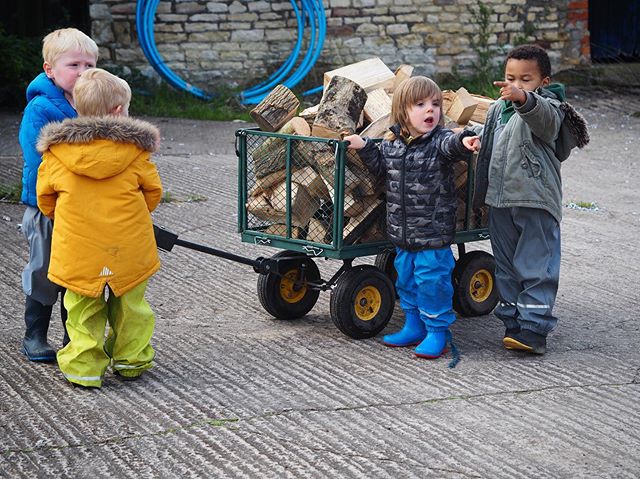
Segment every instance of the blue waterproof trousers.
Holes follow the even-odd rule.
[[[427,331],[446,331],[456,318],[452,306],[453,289],[451,278],[455,262],[450,246],[445,248],[410,252],[396,247],[396,258],[394,264],[397,274],[396,288],[399,296],[401,306],[407,316],[419,314],[420,318],[424,321]]]
[[[552,313],[558,288],[561,250],[560,225],[550,213],[542,209],[518,207],[506,208],[491,208],[490,210],[489,223],[492,249],[496,260],[496,280],[500,301],[493,313],[504,322],[506,329],[524,328],[545,336],[556,326],[557,319]]]

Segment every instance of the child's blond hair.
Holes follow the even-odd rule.
[[[43,42],[42,55],[45,62],[53,66],[60,56],[69,51],[76,50],[94,57],[97,62],[98,56],[98,47],[94,40],[79,30],[74,28],[66,28],[53,31],[44,37]]]
[[[118,106],[122,106],[123,109],[127,109],[131,99],[131,89],[126,81],[100,68],[92,68],[83,72],[76,82],[73,91],[73,96],[76,110],[80,116],[104,116],[112,113]]]
[[[410,137],[409,128],[410,123],[408,113],[409,108],[417,103],[421,100],[429,98],[434,98],[440,103],[440,118],[439,125],[444,126],[444,113],[442,110],[442,92],[438,85],[431,79],[423,76],[416,76],[403,81],[393,92],[391,115],[392,123],[400,125],[402,137]],[[395,135],[390,132],[384,137],[391,140],[395,139]]]

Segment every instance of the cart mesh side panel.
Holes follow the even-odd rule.
[[[341,234],[343,244],[352,244],[381,241],[385,240],[384,203],[381,182],[375,180],[355,153],[338,147],[339,142],[284,135],[268,135],[248,132],[246,141],[247,229],[279,237],[297,239],[316,244],[332,245]],[[342,219],[337,213],[342,209]]]
[[[454,180],[456,191],[457,202],[456,221],[456,231],[462,231],[486,228],[488,224],[488,207],[486,206],[479,208],[467,210],[468,194],[468,175],[469,163],[466,161],[459,161],[454,164]],[[467,213],[469,216],[467,219]]]

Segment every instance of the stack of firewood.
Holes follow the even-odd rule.
[[[403,65],[393,72],[377,57],[325,73],[323,97],[319,104],[304,110],[296,115],[301,103],[285,85],[279,85],[259,104],[251,111],[251,115],[262,131],[284,133],[290,140],[280,137],[251,137],[257,141],[248,147],[249,173],[249,192],[247,209],[255,218],[268,224],[265,232],[285,236],[287,206],[291,214],[292,236],[319,243],[331,243],[336,182],[335,173],[336,149],[327,142],[308,139],[314,137],[337,139],[355,133],[373,138],[381,138],[391,125],[391,99],[395,88],[412,74],[413,66]],[[383,183],[372,177],[355,152],[348,150],[345,156],[344,183],[344,217],[343,240],[346,245],[384,239],[384,206]],[[463,88],[455,92],[445,90],[443,110],[454,127],[474,123],[483,124],[491,99],[469,94]],[[458,229],[463,229],[466,194],[466,161],[456,164],[456,183],[459,199]],[[290,192],[287,196],[287,159],[289,157]],[[484,220],[480,212],[476,224],[468,227],[481,226]]]

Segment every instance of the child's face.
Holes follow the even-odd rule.
[[[439,100],[434,97],[421,99],[415,104],[409,107],[407,112],[409,121],[408,130],[412,137],[417,137],[425,134],[431,131],[439,124],[441,115],[441,105]]]
[[[86,70],[90,68],[94,68],[96,64],[96,58],[92,55],[75,50],[71,50],[59,56],[53,65],[45,62],[43,67],[47,77],[53,80],[55,84],[63,90],[68,98],[71,97],[72,91],[78,77]]]
[[[512,58],[507,61],[505,68],[505,81],[525,91],[535,91],[538,87],[548,85],[550,81],[549,77],[542,77],[537,61],[534,59],[514,59]]]

